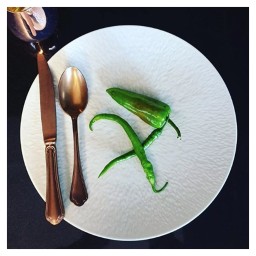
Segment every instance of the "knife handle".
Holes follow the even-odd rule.
[[[46,170],[47,174],[46,187],[46,203],[45,216],[48,221],[52,224],[55,225],[59,224],[64,217],[64,210],[60,187],[59,182],[57,164],[57,154],[56,147],[54,142],[50,142],[52,143],[46,143],[45,151],[46,157]]]

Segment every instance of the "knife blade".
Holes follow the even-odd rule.
[[[60,186],[59,182],[57,162],[56,137],[56,119],[55,98],[53,82],[52,75],[50,69],[43,53],[40,51],[37,55],[37,60],[39,79],[40,95],[40,99],[41,117],[43,137],[45,145],[46,171],[46,198],[45,217],[51,224],[55,225],[61,222],[64,217],[64,210]]]

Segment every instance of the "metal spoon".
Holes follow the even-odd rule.
[[[74,164],[72,182],[70,194],[70,199],[75,205],[79,206],[83,205],[88,198],[88,196],[83,176],[82,171],[79,154],[78,134],[77,121],[79,114],[83,112],[87,104],[88,100],[88,94],[87,85],[85,79],[80,71],[75,67],[69,67],[63,73],[59,82],[59,100],[63,110],[69,115],[71,116],[73,128],[74,148]]]

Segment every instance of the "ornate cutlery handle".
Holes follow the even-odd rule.
[[[73,129],[74,149],[74,164],[72,181],[70,195],[70,199],[74,204],[78,206],[82,206],[88,198],[88,195],[83,176],[82,171],[80,160],[79,151],[78,137],[77,118],[72,118]]]
[[[46,203],[45,216],[46,218],[51,224],[56,225],[60,223],[64,216],[64,210],[60,187],[59,182],[57,164],[57,154],[56,147],[54,142],[52,143],[46,143],[45,153],[46,155],[46,169],[47,173],[46,188]]]

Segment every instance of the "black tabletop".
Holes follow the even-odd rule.
[[[27,173],[23,160],[20,143],[20,123],[23,105],[30,87],[37,74],[37,68],[35,56],[24,43],[16,39],[8,30],[7,37],[7,63],[8,69],[7,73],[8,113],[7,127],[8,131],[7,188],[7,222],[8,226],[7,243],[7,248],[129,248],[242,248],[249,248],[249,242],[249,83],[249,8],[157,8],[58,8],[59,20],[56,39],[58,49],[80,36],[100,28],[117,25],[141,25],[157,28],[171,33],[183,39],[192,45],[205,55],[217,69],[225,82],[231,95],[235,108],[238,127],[238,138],[235,159],[229,176],[222,190],[210,206],[198,217],[190,223],[176,231],[161,237],[148,240],[132,242],[114,241],[97,237],[86,233],[76,228],[64,221],[55,227],[51,225],[44,219],[44,210],[45,204],[34,187]]]

